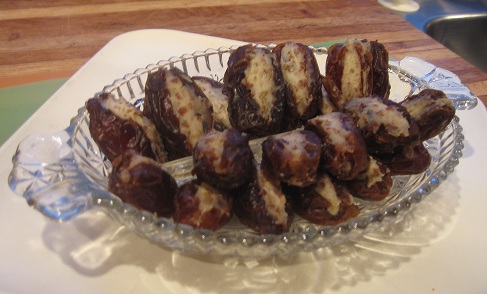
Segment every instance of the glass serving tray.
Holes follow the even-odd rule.
[[[281,235],[260,235],[242,225],[235,216],[221,229],[215,232],[193,228],[133,207],[107,191],[108,182],[107,176],[112,168],[92,139],[88,128],[89,116],[83,105],[67,128],[57,133],[45,135],[31,135],[21,142],[13,158],[13,168],[8,179],[11,189],[25,198],[30,205],[48,217],[61,222],[66,221],[89,209],[100,209],[123,226],[163,247],[193,253],[240,256],[245,257],[263,257],[273,255],[293,254],[333,245],[364,234],[383,225],[431,192],[452,173],[462,155],[463,143],[462,129],[456,116],[443,133],[423,143],[432,155],[431,166],[422,174],[407,176],[396,176],[390,195],[381,202],[355,200],[361,211],[360,216],[335,226],[323,226],[312,224],[296,216],[289,232]],[[390,62],[391,99],[398,101],[425,88],[442,89],[452,100],[457,109],[467,109],[475,107],[477,100],[455,75],[416,58],[407,57],[398,62]],[[190,75],[207,76],[220,81],[223,77],[229,55],[237,46],[226,48],[210,49],[176,57],[140,68],[104,87],[101,92],[110,92],[139,106],[143,103],[145,82],[149,72],[155,71],[160,67],[178,67]],[[166,167],[179,183],[191,177],[192,159],[189,157],[166,163]],[[327,49],[323,47],[313,48],[323,74]],[[249,142],[258,161],[261,155],[260,145],[262,138]]]

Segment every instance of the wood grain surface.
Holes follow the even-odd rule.
[[[376,0],[326,0],[322,1],[272,0],[169,0],[165,1],[83,0],[17,0],[13,1],[0,1],[0,87],[61,77],[68,77],[73,74],[110,40],[120,34],[133,30],[151,28],[171,29],[265,44],[291,40],[308,44],[332,40],[342,40],[348,37],[357,37],[380,41],[385,45],[392,57],[400,59],[406,56],[415,56],[451,71],[458,75],[485,104],[487,103],[487,75],[471,65],[392,12],[378,4]]]

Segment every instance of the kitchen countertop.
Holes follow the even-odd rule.
[[[393,58],[400,59],[408,55],[418,57],[457,74],[485,104],[487,100],[487,74],[483,73],[420,31],[393,12],[386,9],[373,0],[332,1],[260,0],[211,1],[199,0],[139,1],[108,0],[98,1],[36,1],[21,0],[17,1],[3,1],[0,5],[0,87],[54,78],[61,78],[71,76],[112,38],[125,32],[139,29],[154,28],[172,29],[250,42],[267,43],[291,40],[309,44],[329,40],[340,40],[350,37],[366,38],[383,42]]]
[[[0,54],[0,87],[8,87],[71,77],[0,149],[0,160],[6,163],[0,169],[0,222],[4,222],[0,230],[0,293],[112,293],[385,293],[481,293],[487,290],[483,274],[486,269],[487,257],[484,253],[487,237],[482,232],[482,225],[486,222],[487,192],[483,189],[481,173],[476,172],[475,167],[487,165],[487,158],[483,153],[487,145],[482,126],[487,123],[486,109],[481,104],[472,110],[458,112],[466,139],[460,164],[444,183],[409,213],[380,231],[374,232],[364,238],[289,259],[275,258],[259,261],[203,256],[189,256],[160,248],[122,228],[99,211],[88,211],[70,222],[59,224],[47,219],[27,205],[24,199],[10,191],[5,182],[12,165],[8,163],[20,141],[28,134],[58,131],[67,124],[87,97],[117,77],[151,61],[160,54],[162,59],[187,49],[191,52],[221,44],[228,46],[235,40],[247,42],[267,43],[293,40],[311,44],[355,36],[382,41],[396,60],[413,55],[456,73],[485,104],[487,96],[487,76],[402,19],[373,1],[187,1],[128,2],[120,1],[90,2],[60,1],[13,1],[0,4],[1,45]],[[144,41],[143,54],[136,56],[137,44]],[[192,34],[162,29],[170,29],[196,33]]]

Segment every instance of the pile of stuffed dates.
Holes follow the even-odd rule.
[[[428,89],[408,97],[398,103],[388,99],[390,91],[387,50],[379,42],[352,38],[329,47],[325,74],[321,74],[314,54],[308,46],[294,42],[286,42],[269,49],[250,44],[239,47],[231,53],[223,80],[217,81],[207,77],[188,75],[176,67],[159,69],[149,74],[145,86],[145,98],[141,109],[109,93],[99,94],[87,101],[86,105],[90,118],[89,127],[91,136],[112,166],[108,181],[108,190],[133,206],[193,227],[212,230],[219,230],[235,215],[242,223],[260,234],[279,234],[289,231],[295,215],[319,225],[336,225],[359,215],[360,209],[354,202],[354,197],[369,201],[381,201],[388,196],[393,183],[392,176],[421,173],[430,166],[431,156],[422,143],[443,131],[455,115],[455,109],[442,91]],[[194,177],[180,183],[163,167],[163,163],[192,155]],[[265,138],[262,143],[262,159],[257,161],[249,146],[249,139]]]

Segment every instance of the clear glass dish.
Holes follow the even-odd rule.
[[[223,228],[215,232],[195,229],[176,223],[171,219],[156,216],[146,211],[139,210],[123,202],[116,196],[107,191],[107,179],[111,166],[92,139],[88,127],[89,118],[83,105],[66,129],[54,134],[29,136],[21,142],[13,159],[14,166],[9,177],[10,188],[25,198],[30,205],[48,217],[61,222],[66,221],[89,209],[101,209],[112,218],[136,233],[166,248],[194,253],[251,257],[291,254],[333,245],[366,233],[381,226],[419,201],[433,190],[452,173],[462,155],[463,137],[458,118],[454,119],[445,131],[437,137],[424,142],[433,157],[429,169],[418,175],[395,177],[391,193],[385,200],[378,202],[355,200],[362,210],[358,217],[336,226],[318,226],[296,217],[289,233],[278,235],[260,235],[241,225],[235,217]],[[391,62],[389,69],[392,89],[391,99],[398,101],[425,88],[443,89],[453,101],[456,109],[467,109],[475,107],[477,99],[453,74],[416,58],[407,57],[399,62]],[[105,87],[101,92],[111,92],[138,105],[143,102],[145,83],[148,73],[162,67],[179,67],[190,75],[208,76],[218,80],[223,77],[230,52],[237,47],[222,48],[182,55],[135,70]],[[179,182],[191,177],[192,158],[184,158],[164,164]],[[326,47],[313,48],[323,73],[326,59]],[[260,160],[260,143],[262,139],[251,141],[251,146],[258,160]],[[440,79],[435,72],[441,72]]]

